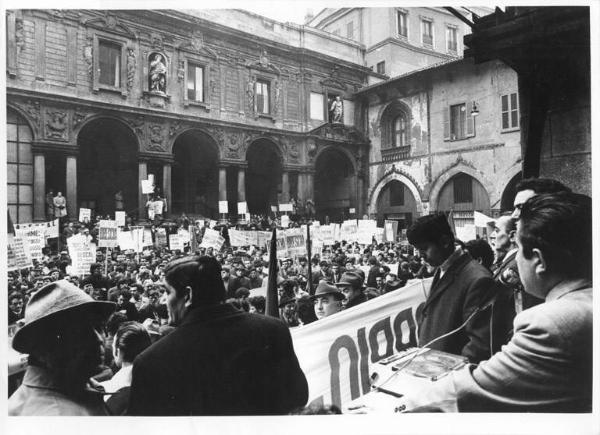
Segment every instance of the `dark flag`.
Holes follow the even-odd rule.
[[[311,251],[312,249],[310,235],[310,229],[311,223],[307,221],[307,238],[306,242],[307,246],[307,257],[308,263],[307,282],[307,286],[310,296],[314,295],[315,290],[313,286],[312,279]]]
[[[7,232],[14,235],[15,233],[14,225],[13,224],[10,214],[10,213],[7,209]]]
[[[276,228],[273,228],[272,236],[270,244],[269,271],[267,289],[265,315],[279,318],[277,282],[277,271],[278,267],[277,262],[277,247]]]

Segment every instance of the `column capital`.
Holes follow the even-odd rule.
[[[32,152],[35,154],[44,154],[48,152],[57,152],[61,154],[73,156],[78,156],[80,151],[78,147],[64,143],[57,143],[41,142],[37,141],[32,143]]]

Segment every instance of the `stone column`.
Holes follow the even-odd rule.
[[[238,202],[245,202],[245,168],[243,167],[239,167],[238,170],[238,183],[237,188]]]
[[[143,161],[140,161],[138,171],[138,215],[139,213],[138,219],[139,221],[147,219],[146,206],[145,208],[146,202],[146,195],[142,193],[141,180],[147,180],[147,162]]]
[[[298,174],[297,199],[299,204],[304,204],[305,201],[307,196],[306,195],[306,174],[302,172]]]
[[[165,199],[167,205],[167,209],[165,215],[171,212],[171,208],[172,204],[171,201],[172,196],[171,189],[171,163],[165,163],[163,166],[163,195]]]
[[[45,173],[45,158],[44,154],[34,154],[34,188],[33,192],[34,196],[34,221],[45,221],[46,217],[45,210],[46,212],[45,199],[46,192]]]
[[[222,167],[219,167],[219,201],[226,201],[227,199],[227,182],[226,169],[228,169],[224,166],[220,166]]]
[[[309,199],[315,200],[314,195],[314,173],[310,172],[306,174],[306,198]]]
[[[77,156],[66,156],[66,197],[68,218],[78,220],[77,187]]]
[[[289,174],[287,170],[284,170],[282,176],[282,186],[281,203],[288,203],[290,198],[289,197]]]

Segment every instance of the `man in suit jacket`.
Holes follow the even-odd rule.
[[[490,320],[491,310],[486,307],[495,298],[496,288],[490,272],[459,247],[455,247],[453,234],[443,213],[420,217],[409,229],[407,233],[408,241],[417,249],[428,264],[437,268],[428,296],[422,308],[416,315],[419,326],[419,345],[447,352],[466,356],[470,362],[476,363],[491,356],[490,337]],[[443,338],[428,345],[428,343],[460,327],[461,329]],[[497,334],[505,334],[497,330]]]
[[[403,397],[399,409],[411,409],[432,410],[436,408],[447,410],[494,412],[590,412],[592,404],[593,335],[592,272],[592,198],[567,192],[534,196],[522,205],[517,233],[518,250],[516,260],[525,291],[546,301],[541,304],[526,310],[517,315],[514,322],[514,334],[510,342],[490,359],[476,367],[468,366],[444,378],[417,394]]]
[[[179,327],[138,356],[133,367],[129,414],[157,416],[190,415],[260,415],[285,414],[305,404],[308,398],[308,385],[294,352],[290,333],[286,325],[278,319],[244,312],[224,303],[225,291],[220,274],[221,265],[212,257],[189,256],[174,260],[165,268],[165,283],[169,292],[167,303],[170,323]]]

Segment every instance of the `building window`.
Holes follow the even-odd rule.
[[[458,104],[450,107],[450,133],[452,140],[460,139],[464,139],[466,137],[465,133],[466,113],[466,106],[463,102],[463,104]]]
[[[407,13],[402,11],[398,11],[397,13],[397,17],[398,35],[401,37],[405,37],[405,39],[408,35],[407,17]]]
[[[323,94],[310,92],[310,118],[314,120],[324,121],[324,98]]]
[[[447,51],[453,52],[457,52],[457,29],[453,27],[447,27],[446,29]]]
[[[407,146],[406,125],[406,116],[402,113],[396,117],[393,122],[392,142],[392,146],[396,147]]]
[[[354,31],[353,22],[351,21],[347,23],[347,38],[349,39],[353,39],[354,37]]]
[[[200,102],[204,102],[204,67],[192,63],[188,63],[187,70],[187,99],[193,101]]]
[[[502,103],[501,111],[502,115],[502,130],[517,128],[519,127],[519,121],[518,98],[517,93],[511,93],[513,94],[503,95],[501,99]]]
[[[256,83],[255,96],[256,94],[255,105],[255,111],[259,114],[269,114],[270,112],[269,98],[270,92],[270,83],[266,81],[262,80],[257,80]]]
[[[31,144],[32,144],[32,132],[29,126],[21,116],[9,110],[7,114],[7,198],[8,210],[13,221],[17,223],[33,222],[33,160]]]
[[[454,203],[473,203],[473,186],[472,179],[469,175],[463,174],[459,174],[454,177],[453,186],[453,195]]]
[[[389,191],[390,193],[389,200],[390,198],[389,205],[392,206],[404,206],[404,185],[400,182],[394,181],[390,183],[390,187]]]
[[[433,45],[433,22],[429,20],[423,20],[421,21],[422,33],[422,41],[424,45],[434,46]]]
[[[118,88],[121,86],[120,80],[121,72],[121,52],[122,48],[120,44],[99,40],[99,77],[98,79],[100,84]]]
[[[381,74],[385,74],[385,61],[381,61],[376,64],[376,69],[377,73]]]

